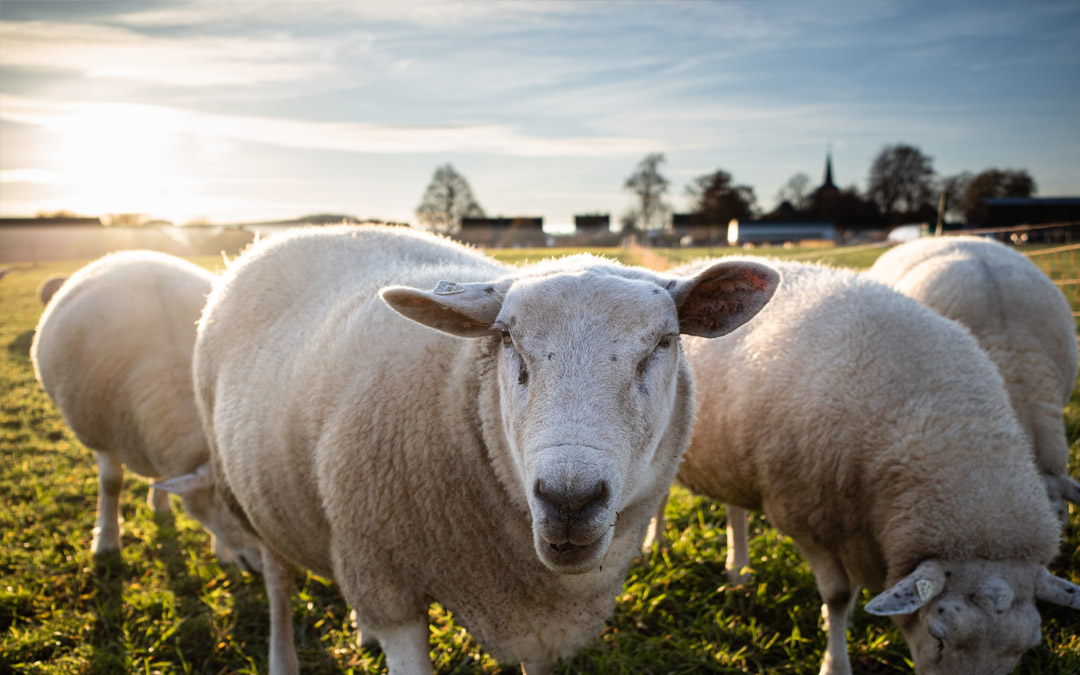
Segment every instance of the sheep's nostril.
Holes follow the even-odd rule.
[[[592,485],[584,488],[557,486],[548,485],[541,479],[536,482],[535,490],[538,497],[552,506],[564,515],[571,516],[578,515],[592,507],[602,505],[607,502],[609,490],[606,481],[598,481]]]

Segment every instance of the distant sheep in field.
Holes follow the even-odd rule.
[[[719,336],[749,320],[769,299],[778,281],[775,271],[759,263],[721,263],[689,278],[665,276],[583,255],[514,269],[447,240],[400,228],[332,227],[264,239],[234,261],[209,298],[195,349],[196,394],[212,446],[217,481],[231,488],[262,540],[271,619],[271,673],[297,672],[289,597],[293,563],[337,580],[366,639],[381,642],[391,674],[430,672],[428,606],[439,601],[497,660],[522,663],[529,675],[544,674],[598,635],[608,618],[651,515],[666,492],[689,437],[693,408],[692,382],[678,335]]]
[[[1035,597],[1080,609],[1080,587],[1051,575],[1046,566],[1057,553],[1059,529],[1023,431],[1015,418],[999,373],[966,329],[889,288],[850,272],[791,262],[767,261],[781,272],[784,283],[759,318],[720,341],[685,340],[685,348],[698,384],[699,409],[693,439],[677,477],[690,490],[728,503],[729,574],[735,579],[747,563],[744,509],[762,510],[777,529],[791,536],[811,565],[822,597],[828,643],[822,674],[850,674],[845,632],[860,586],[880,592],[865,608],[873,614],[892,616],[905,635],[919,674],[966,675],[1010,673],[1023,651],[1039,642],[1040,626]]]
[[[1036,464],[1044,476],[1056,512],[1064,525],[1068,520],[1067,501],[1080,503],[1080,485],[1068,475],[1069,452],[1062,409],[1068,402],[1077,379],[1078,359],[1076,328],[1071,307],[1055,284],[1025,256],[995,241],[972,237],[923,238],[891,249],[876,262],[866,275],[918,300],[970,329],[1003,377],[1019,421],[1033,441]]]
[[[215,550],[226,562],[234,559],[247,569],[259,569],[260,555],[257,542],[214,490],[209,464],[209,451],[194,400],[191,371],[196,324],[211,286],[211,274],[185,261],[159,253],[140,251],[109,255],[82,268],[63,284],[42,315],[30,350],[38,381],[60,410],[67,424],[83,444],[95,452],[99,479],[98,512],[91,552],[99,554],[120,549],[119,500],[124,466],[138,474],[158,478],[185,477],[153,486],[148,503],[158,512],[169,512],[168,491],[181,492],[186,510],[215,534]]]
[[[37,294],[42,305],[47,305],[51,299],[66,281],[68,277],[64,275],[55,275],[47,277],[38,287]]]

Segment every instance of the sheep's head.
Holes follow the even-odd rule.
[[[671,278],[586,257],[551,264],[517,277],[476,284],[442,283],[431,293],[399,287],[384,289],[382,297],[399,312],[419,323],[460,336],[489,340],[494,354],[502,432],[509,446],[512,472],[531,514],[535,551],[543,564],[559,573],[583,573],[600,564],[609,549],[619,514],[648,496],[656,500],[672,479],[688,440],[693,411],[692,385],[679,340],[680,333],[717,338],[752,318],[770,299],[780,279],[772,268],[752,262],[721,262],[688,279]]]
[[[869,613],[891,616],[905,635],[918,673],[922,675],[1005,675],[1012,672],[1024,651],[1038,644],[1040,637],[1040,618],[1034,603],[1036,598],[1080,609],[1080,587],[1053,576],[1041,565],[1016,561],[946,561],[929,560],[923,562],[909,575],[865,605]]]
[[[262,573],[261,546],[259,540],[236,512],[226,501],[222,492],[217,489],[210,463],[205,463],[192,473],[183,475],[161,482],[154,482],[154,488],[180,495],[184,502],[185,510],[212,533],[214,554],[222,564],[236,564],[248,573]]]

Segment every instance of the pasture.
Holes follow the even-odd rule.
[[[89,451],[79,445],[35,380],[28,352],[41,309],[34,291],[45,276],[74,271],[88,260],[15,266],[0,282],[0,488],[4,505],[0,519],[0,673],[265,673],[269,619],[261,580],[218,565],[211,554],[208,535],[181,511],[174,496],[174,515],[156,518],[146,503],[147,482],[128,475],[122,497],[123,551],[96,562],[89,553],[97,495],[96,469]],[[813,576],[789,540],[777,534],[760,515],[752,519],[751,559],[755,579],[748,585],[729,585],[724,574],[724,507],[676,488],[667,510],[667,548],[633,566],[608,628],[593,645],[559,667],[559,673],[817,673],[825,641]],[[332,582],[301,573],[292,605],[298,652],[304,673],[382,673],[385,669],[380,650],[358,648],[345,606]],[[1042,603],[1044,642],[1026,654],[1016,672],[1060,675],[1080,673],[1080,613]],[[889,620],[870,616],[859,608],[854,613],[849,646],[856,673],[911,673],[906,644]],[[517,673],[517,665],[493,663],[445,610],[431,607],[431,652],[438,673]],[[1080,583],[1080,509],[1073,508],[1069,531],[1052,572]],[[768,251],[856,267],[869,266],[880,249]],[[1075,395],[1066,411],[1074,474],[1080,472],[1080,396]],[[1033,256],[1036,262],[1053,259],[1058,268],[1047,271],[1058,279],[1076,279],[1079,268],[1071,256]],[[551,250],[525,250],[496,255],[514,261],[551,256]],[[601,250],[628,263],[641,262],[639,251]],[[194,258],[209,269],[221,268],[220,257]]]

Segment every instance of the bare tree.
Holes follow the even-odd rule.
[[[803,211],[809,208],[810,204],[810,190],[811,178],[806,174],[801,172],[795,174],[782,186],[778,192],[777,197],[778,202],[788,201],[797,211]]]
[[[992,168],[982,172],[969,181],[963,193],[962,207],[966,222],[970,224],[981,223],[986,214],[986,207],[982,200],[986,198],[1003,197],[1029,197],[1036,193],[1037,187],[1034,180],[1026,170],[1000,169]]]
[[[659,229],[665,227],[670,207],[662,199],[668,188],[669,182],[659,171],[659,165],[665,161],[664,153],[651,153],[640,161],[635,171],[624,183],[624,189],[634,193],[638,201],[636,211],[636,227],[640,229]]]
[[[959,217],[963,212],[962,199],[968,187],[974,176],[966,170],[959,173],[941,178],[938,184],[938,188],[944,199],[944,216]]]
[[[922,153],[919,148],[905,144],[884,146],[874,161],[870,171],[867,196],[879,205],[887,222],[892,223],[898,214],[905,212],[917,212],[930,201],[933,191],[933,177],[932,158]]]
[[[732,176],[726,171],[718,170],[712,173],[698,177],[685,189],[693,202],[692,212],[710,223],[726,224],[733,219],[745,220],[753,216],[756,203],[756,198],[752,187],[745,185],[734,185]]]
[[[428,186],[416,211],[416,215],[420,224],[437,233],[446,234],[456,232],[460,227],[461,219],[465,217],[484,217],[484,212],[475,199],[469,184],[449,163],[436,169],[431,182]]]

